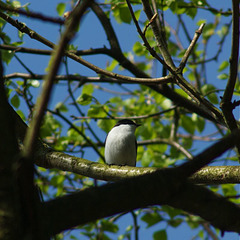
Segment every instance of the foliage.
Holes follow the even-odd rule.
[[[189,108],[190,104],[196,101],[187,90],[175,81],[168,84],[168,90],[158,91],[148,83],[126,81],[116,76],[115,80],[109,74],[113,72],[122,75],[143,78],[160,78],[168,75],[169,71],[150,52],[143,40],[138,34],[127,4],[128,3],[114,0],[106,0],[87,10],[79,27],[78,32],[68,49],[102,69],[110,72],[107,76],[97,70],[95,74],[64,55],[61,69],[56,77],[55,89],[43,120],[40,133],[42,140],[55,150],[93,161],[103,162],[104,140],[107,133],[115,123],[117,118],[130,117],[143,125],[136,132],[139,143],[137,161],[137,166],[146,167],[171,168],[182,164],[186,159],[191,160],[191,156],[196,155],[212,143],[221,138],[232,130],[227,124],[226,116],[212,120],[209,113],[215,108],[221,117],[221,101],[230,73],[229,59],[231,52],[231,42],[232,12],[230,2],[220,1],[216,4],[204,0],[180,1],[168,0],[151,2],[152,8],[157,8],[159,20],[158,25],[174,64],[178,66],[191,42],[195,32],[201,24],[205,23],[202,34],[195,44],[182,72],[189,86],[193,86],[197,93],[212,106],[206,110],[206,105]],[[48,67],[50,51],[43,51],[44,47],[40,38],[33,40],[26,34],[9,25],[6,20],[0,17],[1,53],[5,71],[5,86],[9,101],[25,122],[29,122],[32,117],[35,104],[46,74],[50,71]],[[169,227],[176,228],[181,227],[183,223],[187,223],[190,229],[197,229],[200,238],[205,239],[208,234],[219,235],[219,231],[209,227],[203,219],[186,212],[166,206],[155,206],[144,209],[138,209],[133,216],[128,212],[128,217],[132,222],[126,225],[124,221],[125,215],[121,214],[92,222],[84,226],[80,226],[72,232],[61,233],[56,239],[83,239],[117,239],[133,239],[137,232],[150,231],[153,239],[168,239]],[[73,173],[37,167],[36,182],[42,192],[44,201],[83,189],[103,185],[103,182]],[[51,24],[44,18],[32,22],[32,16],[24,17],[21,12],[0,10],[21,22],[42,36],[57,43],[56,39],[62,35],[63,29],[53,20]],[[146,31],[145,36],[150,45],[162,59],[166,60],[159,47],[154,33],[144,12],[142,1],[131,1],[133,11],[141,29]],[[63,17],[64,12],[72,7],[68,2],[57,2],[53,11],[34,2],[24,6],[22,1],[5,1],[7,6],[31,12],[40,12],[44,15]],[[223,195],[233,198],[234,202],[238,203],[236,185],[224,184],[208,188]],[[219,165],[229,165],[236,164],[237,152],[232,150],[214,162]],[[167,91],[175,93],[185,99],[181,103],[175,101]],[[240,92],[238,81],[235,86],[232,100],[237,100]],[[110,21],[107,26],[105,17],[109,17]],[[200,114],[199,108],[204,110],[206,114]],[[118,40],[111,29],[113,25]],[[46,3],[53,7],[53,3]],[[145,239],[140,235],[138,239]],[[171,67],[171,62],[166,64]]]

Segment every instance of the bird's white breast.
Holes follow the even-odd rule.
[[[132,125],[119,125],[121,126],[114,127],[109,133],[106,140],[105,147],[105,159],[107,164],[125,165],[134,166],[135,166],[136,162],[136,139],[134,134],[135,132],[136,126]]]

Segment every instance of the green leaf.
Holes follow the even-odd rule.
[[[58,102],[55,107],[55,109],[57,109],[59,111],[63,112],[67,112],[68,110],[68,109],[65,104],[61,103],[63,102]]]
[[[191,71],[188,75],[188,78],[190,81],[194,81],[195,79],[195,74]]]
[[[192,116],[192,120],[195,122],[197,129],[200,133],[204,130],[205,126],[205,121],[201,116],[200,118],[197,114],[193,113]]]
[[[14,52],[12,51],[5,50],[1,50],[2,58],[2,59],[7,65],[11,62],[13,55],[14,57]]]
[[[21,3],[18,1],[13,1],[12,4],[12,6],[16,8],[20,8],[21,7]]]
[[[228,79],[229,75],[225,73],[221,74],[216,77],[221,80],[225,80]]]
[[[229,26],[225,25],[223,25],[221,29],[217,31],[217,33],[222,39],[223,36],[228,34],[229,30]]]
[[[57,11],[59,16],[63,16],[64,12],[65,12],[66,4],[64,3],[59,3],[56,8]]]
[[[212,102],[210,103],[217,104],[218,104],[219,100],[218,102],[218,98],[215,92],[216,92],[216,90],[215,86],[214,86],[211,84],[206,84],[202,86],[201,90],[203,94],[203,95],[207,96],[207,98]]]
[[[143,55],[145,47],[139,42],[138,41],[136,42],[135,43],[133,47],[133,50],[135,54],[139,56]]]
[[[227,61],[223,61],[220,65],[218,69],[218,72],[220,72],[224,70],[229,66],[229,62]]]
[[[150,164],[152,160],[151,161],[152,157],[152,156],[149,151],[144,151],[144,152],[141,159],[141,163],[143,167],[148,167]]]
[[[102,119],[98,120],[97,124],[99,128],[100,128],[106,132],[108,133],[116,123],[116,120],[107,120]]]
[[[102,117],[106,117],[106,112],[102,109],[104,109],[104,106],[100,104],[92,104],[89,109],[88,112],[88,116],[93,117],[97,117],[95,118]],[[105,107],[106,109],[106,106]]]
[[[120,5],[119,5],[113,9],[113,14],[117,22],[120,23],[120,24],[124,22],[125,23],[130,24],[132,19],[130,12],[126,4],[122,4]]]
[[[168,224],[175,228],[179,226],[184,220],[180,218],[175,218],[177,219],[170,219],[168,222]]]
[[[197,226],[198,228],[202,220],[199,216],[189,215],[186,219],[187,222],[189,226],[193,229],[197,228]]]
[[[202,24],[206,23],[206,20],[202,19],[200,19],[197,23],[198,27],[199,26]]]
[[[115,59],[113,59],[110,64],[107,65],[106,70],[112,72],[116,67],[116,65],[117,67],[119,63],[117,63],[119,62],[115,60]]]
[[[11,99],[11,104],[16,108],[18,108],[20,105],[20,100],[17,94],[15,94]]]
[[[153,213],[147,213],[140,219],[143,221],[147,223],[147,228],[148,228],[158,223],[163,220],[161,216],[156,212],[151,212]]]
[[[70,128],[67,133],[67,135],[69,139],[69,141],[75,142],[74,143],[75,146],[81,144],[83,142],[83,138],[75,129],[71,128]],[[81,131],[82,131],[84,130],[80,127],[76,127]]]
[[[85,84],[82,89],[82,94],[87,93],[85,94],[92,95],[94,91],[94,87],[93,84]]]
[[[41,131],[40,132],[41,138],[45,138],[49,136],[51,136],[55,134],[60,132],[62,127],[60,123],[54,118],[52,114],[48,113],[44,116],[44,120],[43,123],[41,127]]]
[[[21,110],[18,110],[16,111],[19,116],[25,121],[26,121],[26,118],[24,114]]]
[[[132,18],[129,10],[127,6],[126,7],[122,6],[119,8],[119,14],[120,18],[122,21],[123,22],[129,24],[131,23]]]
[[[133,13],[135,13],[135,17],[138,21],[139,20],[141,12],[143,11],[141,10],[137,10]]]
[[[85,105],[89,105],[92,101],[93,98],[92,95],[91,95],[84,93],[82,94],[77,98],[76,102],[79,104],[84,106]]]
[[[204,28],[203,34],[202,35],[205,40],[208,40],[210,37],[214,35],[215,31],[215,25],[212,23],[208,24],[206,24]]]
[[[238,194],[235,188],[235,184],[222,184],[221,187],[222,185],[222,189],[224,196],[233,196]]]
[[[154,232],[153,237],[154,240],[167,240],[167,235],[166,230],[162,230]]]
[[[191,118],[189,116],[183,115],[181,117],[181,124],[182,126],[188,133],[193,134],[194,134],[195,130],[195,125]]]
[[[166,0],[166,5],[169,6],[177,0]]]
[[[177,216],[178,215],[182,214],[182,211],[179,209],[174,208],[164,205],[166,206],[162,206],[162,210],[168,214],[171,219]]]
[[[197,13],[197,8],[187,8],[185,12],[185,13],[193,19],[194,19]]]

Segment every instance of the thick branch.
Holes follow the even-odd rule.
[[[45,149],[43,152],[39,151],[36,156],[36,163],[37,165],[48,169],[55,168],[59,169],[63,171],[67,171],[92,178],[100,180],[109,181],[116,181],[137,176],[148,174],[152,173],[158,170],[158,168],[149,167],[149,168],[136,167],[114,166],[110,166],[103,164],[90,161],[85,159],[74,157],[70,155]],[[240,183],[240,166],[209,166],[201,169],[195,173],[189,178],[193,183],[200,184],[205,184],[209,185],[214,184]]]
[[[96,188],[91,188],[44,203],[43,206],[44,231],[51,235],[76,226],[85,224],[98,219],[122,212],[128,211],[153,205],[170,205],[200,216],[222,231],[231,231],[240,232],[240,208],[236,205],[225,198],[217,195],[204,187],[196,186],[182,179],[174,169],[166,169],[164,170],[159,170],[154,173],[129,179],[115,183]]]

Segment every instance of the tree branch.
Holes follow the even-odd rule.
[[[87,82],[102,82],[119,83],[123,83],[134,84],[138,83],[141,84],[146,83],[152,85],[150,84],[154,84],[157,82],[162,84],[172,82],[172,77],[170,76],[163,77],[157,78],[140,78],[128,77],[121,75],[117,75],[120,76],[120,80],[113,77],[107,77],[103,76],[97,77],[90,77],[75,75],[70,75],[72,74],[68,75],[57,75],[55,76],[55,80],[71,80]],[[12,74],[5,75],[4,78],[8,79],[12,78],[16,78],[31,79],[43,80],[47,75],[37,74],[15,73],[12,73]]]
[[[1,10],[5,10],[6,11],[18,13],[22,15],[37,19],[42,20],[40,21],[45,21],[53,23],[56,23],[62,25],[64,24],[64,19],[60,18],[56,18],[44,15],[42,13],[38,13],[31,11],[25,11],[24,9],[20,8],[13,7],[9,5],[4,3],[1,0],[0,5]]]
[[[238,126],[235,118],[233,114],[233,110],[235,107],[233,103],[231,102],[236,82],[237,78],[238,70],[238,66],[239,44],[239,1],[237,0],[232,0],[233,15],[232,34],[232,45],[230,61],[230,69],[229,76],[226,88],[223,97],[221,101],[220,106],[223,112],[224,116],[225,119],[229,129],[233,131],[238,128]],[[240,156],[240,143],[236,144],[238,151],[238,152]]]
[[[205,25],[206,24],[201,24],[198,30],[196,30],[195,34],[191,42],[182,59],[180,63],[178,69],[182,72],[192,51],[194,47],[197,42],[198,39],[202,33],[203,29]]]
[[[121,212],[130,211],[138,208],[142,208],[153,205],[169,205],[200,216],[222,231],[231,231],[240,232],[240,218],[239,220],[240,209],[237,205],[201,186],[195,186],[182,178],[175,169],[163,169],[151,174],[140,176],[95,188],[89,188],[74,194],[69,195],[43,203],[43,207],[44,231],[50,235],[58,233],[66,229],[72,228],[78,225],[82,225],[100,218],[107,217]]]

